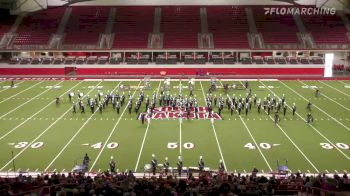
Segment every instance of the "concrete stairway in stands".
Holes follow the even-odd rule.
[[[160,32],[161,14],[161,9],[160,7],[156,7],[154,11],[155,12],[154,17],[153,32],[149,34],[148,39],[148,48],[153,49],[162,49],[163,47],[163,39],[164,35],[161,33]]]
[[[207,11],[205,7],[201,7],[203,8],[200,8],[201,29],[201,33],[198,33],[198,48],[205,49],[209,49],[214,48],[214,45],[213,34],[208,32],[208,24],[207,15]]]
[[[0,41],[0,48],[6,48],[10,47],[12,43],[16,37],[16,32],[19,26],[22,23],[23,19],[26,15],[26,13],[21,13],[23,14],[18,15],[15,21],[11,27],[11,29],[7,33],[3,35],[2,39]]]
[[[249,29],[248,38],[249,44],[251,48],[265,48],[264,40],[263,39],[262,34],[258,32],[256,27],[255,20],[253,12],[251,8],[245,8],[245,10],[247,17]]]
[[[73,8],[67,7],[63,16],[57,29],[56,33],[52,35],[49,41],[49,46],[47,46],[51,49],[60,49],[62,45],[63,41],[65,37],[64,29],[65,31],[65,29],[71,14]]]
[[[316,46],[315,42],[311,33],[307,32],[306,28],[300,16],[300,15],[295,14],[294,16],[293,14],[294,20],[298,28],[298,31],[297,36],[303,48],[316,48]]]
[[[105,32],[100,35],[99,42],[99,48],[102,49],[108,49],[112,48],[114,40],[114,32],[113,34],[114,23],[116,15],[116,8],[111,8],[109,12],[108,18],[105,30]]]
[[[208,28],[207,13],[206,8],[200,8],[200,12],[201,24],[201,33],[208,33]]]
[[[156,7],[155,9],[154,22],[153,29],[153,33],[160,33],[160,29],[161,17],[161,9],[160,7]]]
[[[71,15],[72,10],[73,9],[69,7],[67,8],[66,8],[65,12],[60,22],[60,24],[56,32],[56,34],[60,34],[64,33],[64,31],[68,22],[69,19]]]
[[[301,15],[296,14],[294,15],[293,16],[294,20],[297,26],[300,33],[305,33],[307,32],[303,22],[300,16]]]
[[[256,33],[254,34],[258,33],[256,26],[255,21],[254,15],[251,8],[247,8],[245,9],[246,13],[248,22],[249,29],[251,34],[252,33]]]
[[[297,36],[302,47],[305,48],[316,48],[316,45],[312,35],[310,34],[312,33],[299,33],[301,32],[297,33]]]
[[[103,33],[108,34],[109,34],[113,32],[114,25],[114,21],[116,16],[116,8],[112,7],[114,8],[111,8],[109,13],[107,22],[105,32]]]

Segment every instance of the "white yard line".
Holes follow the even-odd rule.
[[[181,156],[182,154],[182,123],[180,120],[179,125],[180,129],[179,133],[180,131],[179,136],[179,145],[180,143],[179,148],[179,152]]]
[[[304,153],[294,142],[288,135],[280,126],[278,123],[277,126],[283,133],[294,146],[302,155],[309,163],[315,170],[316,172],[320,172],[319,171],[316,167],[309,159]],[[272,121],[273,121],[273,118],[270,116],[269,116]]]
[[[306,124],[309,126],[315,131],[329,143],[333,146],[344,156],[349,160],[350,160],[350,157],[348,156],[341,150],[332,142],[317,129],[311,124]],[[296,111],[297,116],[306,123],[306,120],[297,112]],[[275,94],[276,93],[269,88],[267,88],[271,93]],[[266,89],[266,85],[262,82],[260,81],[261,84],[265,86]],[[292,110],[290,106],[287,104],[286,104],[289,109]]]
[[[181,157],[182,154],[182,120],[180,121],[179,119],[179,142],[180,146],[179,144],[179,151]],[[181,78],[180,81],[180,86],[182,86],[181,83]]]
[[[216,132],[215,127],[213,123],[211,123],[213,132],[215,136],[216,141],[219,151],[221,158],[221,159],[223,162],[225,169],[226,172],[228,169],[226,165],[225,161],[220,145]],[[203,87],[201,82],[200,80],[200,84],[203,95],[203,97],[206,103],[207,103],[206,100],[206,99]]]
[[[47,171],[51,166],[65,150],[72,142],[88,123],[93,117],[97,112],[100,106],[100,104],[97,109],[94,112],[84,123],[71,138],[66,144],[55,157],[49,164],[45,169],[44,171]],[[118,84],[111,92],[115,91],[119,86],[121,82],[121,80]],[[102,80],[98,83],[99,84],[94,87],[96,88],[102,81]]]
[[[145,141],[148,133],[149,127],[150,124],[148,122],[147,126],[143,139],[140,149],[136,163],[134,171],[136,172],[138,167],[139,163],[142,153]],[[157,93],[156,93],[158,97],[159,88],[160,90],[161,81],[160,79],[160,82],[158,86]]]
[[[343,108],[348,111],[350,111],[350,109],[344,106],[338,102],[331,98],[326,95],[324,94],[326,93],[321,93],[321,96],[323,96],[335,103]],[[298,80],[301,84],[306,85],[307,85],[307,84],[299,80]],[[313,90],[315,89],[310,89]]]
[[[314,107],[318,109],[325,114],[330,118],[335,121],[339,124],[341,125],[349,131],[350,131],[350,128],[345,125],[344,124],[340,122],[332,116],[330,115],[326,112],[317,106],[318,105],[313,104]],[[281,83],[296,94],[302,98],[306,101],[308,102],[309,100],[304,97],[293,89],[287,85],[283,82],[279,80],[280,84]]]
[[[22,122],[12,129],[0,137],[0,140],[4,139],[5,137],[11,133],[24,124],[30,120],[35,116],[51,105],[51,104],[55,102],[55,100],[52,101],[44,107],[34,114],[26,119],[26,120]],[[82,79],[81,81],[65,92],[58,97],[61,97],[65,95],[65,94],[69,92],[77,86],[81,84],[83,81]]]
[[[244,121],[240,115],[239,117],[241,121],[245,127],[247,131],[254,143],[262,157],[270,170],[270,171],[274,171],[273,170],[270,165],[266,158],[262,152],[258,144],[252,134],[250,130],[247,126],[245,122]]]
[[[253,141],[259,152],[262,157],[267,165],[269,167],[270,171],[274,171],[273,170],[270,165],[266,158],[262,152],[259,145],[258,144],[255,139],[250,130],[240,115],[239,116],[239,117],[241,121],[245,127],[248,133]],[[220,79],[220,83],[223,85],[221,81]],[[243,85],[241,81],[239,82]]]
[[[140,159],[143,149],[144,145],[147,135],[149,129],[150,123],[147,123],[147,127],[145,132],[141,146],[138,156],[134,171],[135,172],[136,172],[139,164]]]
[[[15,97],[20,94],[26,91],[31,89],[36,86],[44,82],[45,81],[40,81],[42,82],[39,82],[23,90],[19,92],[14,95],[12,95],[12,96],[5,99],[0,102],[0,104],[8,100],[13,98],[14,97]]]
[[[114,126],[106,140],[103,144],[103,146],[100,151],[93,163],[91,167],[90,168],[89,172],[91,172],[95,165],[99,159],[104,149],[112,136],[116,129],[116,128],[118,125],[123,116],[127,109],[128,108],[127,105],[126,105],[120,116],[118,120]],[[137,87],[133,93],[132,96],[133,99],[134,97],[134,96],[138,89],[141,83],[141,81],[140,81]]]
[[[301,154],[309,163],[315,170],[315,171],[319,172],[319,171],[315,166],[304,153],[289,136],[281,127],[279,124],[276,124],[277,126],[287,138],[294,146]],[[273,121],[275,120],[269,115],[269,118]],[[266,87],[260,80],[259,82],[261,83]],[[268,89],[272,92],[269,88],[266,89]],[[266,110],[265,113],[267,113]]]
[[[0,90],[0,93],[9,89],[12,89],[10,88],[7,88]],[[22,81],[18,83],[17,84],[20,84],[24,82],[25,81]],[[0,83],[2,83],[1,81]],[[16,86],[16,84],[14,85]]]
[[[11,162],[19,156],[35,142],[43,135],[53,126],[60,120],[70,111],[71,111],[71,108],[70,108],[58,118],[48,127],[42,132],[33,140],[24,148],[18,153],[8,162],[3,166],[0,170],[1,171],[10,164],[11,164]],[[98,86],[102,81],[100,82],[92,89],[85,95],[84,96],[84,97]]]
[[[50,90],[52,89],[47,89],[44,91],[32,98],[18,106],[5,114],[4,113],[1,117],[0,115],[0,119],[15,111],[21,107],[25,105],[30,102],[36,98],[49,91]],[[55,85],[58,85],[64,81],[60,81],[60,82]]]
[[[320,81],[319,82],[335,90],[348,97],[350,97],[350,95],[345,93],[342,91],[324,82]]]

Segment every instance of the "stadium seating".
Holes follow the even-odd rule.
[[[207,6],[207,11],[208,29],[209,33],[213,33],[214,40],[214,44],[215,48],[249,48],[248,38],[247,37],[247,33],[249,32],[249,28],[247,23],[247,19],[244,7],[217,6]]]
[[[262,33],[265,44],[298,44],[298,39],[296,33],[299,31],[294,21],[293,16],[287,15],[289,16],[273,15],[265,15],[262,7],[253,7],[253,11],[255,18],[257,30],[260,33]]]
[[[83,7],[73,7],[70,18],[65,29],[66,35],[65,39],[64,44],[73,45],[96,45],[98,42],[100,34],[104,32],[108,17],[109,13],[110,7],[87,7],[81,6]]]
[[[0,28],[0,41],[4,34],[5,34],[11,29],[12,25],[16,19],[16,16],[8,16],[4,17],[4,18],[0,16],[1,23]]]
[[[62,16],[63,16],[66,7],[59,7],[57,8],[50,8],[47,10],[41,11],[37,13],[33,13],[32,15],[23,18],[22,24],[18,27],[17,31],[17,35],[14,41],[14,45],[44,45],[48,44],[48,42],[52,34],[55,33],[59,25]]]
[[[173,48],[171,49],[180,48],[198,48],[198,34],[201,30],[200,11],[200,7],[196,6],[197,7],[176,7],[173,6],[169,7],[161,7],[162,11],[161,18],[161,23],[160,32],[164,33],[163,46],[165,48]]]
[[[214,45],[215,49],[250,49],[247,34],[249,31],[248,22],[244,6],[206,6],[207,14],[208,31],[213,34]],[[161,13],[160,32],[164,34],[163,47],[166,49],[193,49],[198,48],[198,34],[201,30],[200,6],[161,6]],[[113,44],[113,48],[118,49],[147,49],[149,33],[153,33],[153,28],[155,7],[151,6],[120,6],[116,8],[116,17],[114,23],[113,33],[115,34]],[[65,29],[66,34],[64,38],[63,46],[82,45],[97,45],[100,35],[106,28],[109,12],[111,7],[105,6],[73,6],[71,14]],[[58,7],[36,12],[24,18],[22,23],[17,30],[17,36],[12,44],[16,45],[46,45],[52,35],[57,29],[66,7]],[[265,44],[298,44],[297,27],[292,16],[269,15],[265,15],[262,7],[252,7],[256,22],[257,31],[262,34]],[[347,31],[341,19],[337,16],[307,16],[303,15],[302,18],[305,24],[307,31],[312,34],[316,44],[350,44],[350,41],[346,35]],[[1,20],[0,33],[0,38],[10,29],[15,20],[15,16]]]
[[[314,40],[317,44],[349,44],[350,42],[346,35],[347,31],[341,19],[337,16],[321,16],[310,15],[306,16],[302,16],[303,20],[308,31],[312,33]]]
[[[153,31],[154,15],[154,7],[141,7],[135,6],[137,7],[117,7],[116,17],[114,25],[114,32],[115,34],[113,48],[123,49],[142,48],[147,48],[148,40],[148,35]]]

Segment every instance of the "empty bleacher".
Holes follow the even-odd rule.
[[[67,45],[97,45],[100,35],[100,34],[104,32],[108,17],[109,13],[110,7],[89,6],[87,7],[81,6],[79,7],[73,7],[70,18],[67,24],[65,31],[66,34],[64,44]]]
[[[148,36],[150,32],[151,34],[153,30],[154,16],[154,7],[141,7],[117,7],[115,23],[114,24],[114,41],[113,48],[123,49],[142,48],[147,48],[148,40]]]
[[[265,44],[297,44],[298,40],[297,35],[298,29],[295,23],[293,16],[289,15],[284,16],[282,15],[268,15],[264,14],[264,10],[263,7],[255,7],[252,8],[254,15],[256,23],[257,31],[262,34]]]
[[[4,34],[5,34],[10,30],[13,24],[16,19],[17,16],[13,16],[5,15],[7,16],[3,15],[5,16],[0,16],[0,41]]]
[[[337,16],[336,15],[332,16],[322,16],[310,15],[308,16],[302,16],[302,18],[305,24],[307,30],[312,33],[314,40],[316,44],[349,44],[350,42],[346,35],[347,31],[341,19]]]
[[[219,6],[207,6],[207,13],[208,27],[209,33],[213,33],[214,40],[214,44],[215,48],[249,48],[248,37],[247,39],[247,34],[249,30],[246,13],[244,7]]]
[[[163,49],[198,49],[198,34],[201,30],[200,6],[161,6],[160,32],[163,36]],[[205,6],[207,13],[208,32],[213,34],[214,49],[250,49],[248,40],[249,26],[244,6]],[[98,42],[101,34],[105,31],[111,6],[72,6],[72,11],[64,31],[63,43],[59,44],[65,49],[98,49]],[[112,48],[117,49],[147,49],[149,34],[153,32],[153,27],[155,19],[155,6],[117,6],[113,27],[114,38]],[[17,46],[47,45],[51,37],[57,30],[65,11],[66,7],[58,7],[36,12],[24,17],[16,32],[16,37],[9,42],[8,47]],[[300,43],[297,35],[298,29],[292,16],[270,15],[265,15],[262,6],[252,6],[257,32],[261,34],[266,45],[294,45]],[[347,35],[348,31],[339,16],[324,16],[320,15],[308,16],[301,16],[307,31],[311,33],[316,45],[349,45],[350,41]],[[0,15],[0,38],[9,31],[17,16],[8,16],[4,18]],[[350,15],[346,16],[350,19]]]
[[[37,12],[38,13],[33,13],[27,17],[23,18],[22,24],[18,27],[17,31],[17,35],[14,41],[14,45],[46,45],[48,42],[52,34],[55,33],[59,25],[62,16],[63,16],[66,7],[59,7],[57,8],[50,8],[46,10]]]
[[[161,12],[161,23],[160,32],[164,34],[163,43],[163,48],[173,48],[171,49],[178,48],[198,48],[198,34],[201,30],[200,11],[200,7],[196,6],[185,6],[183,7],[170,6],[166,7],[161,7],[162,11]]]

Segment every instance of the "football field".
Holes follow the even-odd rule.
[[[152,119],[150,124],[142,124],[133,108],[130,115],[125,103],[121,108],[119,114],[109,105],[100,113],[98,109],[92,114],[87,106],[84,115],[78,109],[75,115],[72,111],[72,103],[69,102],[68,95],[70,91],[75,93],[73,99],[76,103],[78,91],[84,94],[83,100],[85,105],[87,96],[94,97],[100,92],[122,93],[119,86],[130,86],[134,104],[139,95],[139,90],[144,84],[143,80],[118,80],[114,81],[96,80],[17,80],[14,88],[10,88],[10,81],[0,81],[0,172],[10,172],[14,170],[24,172],[70,172],[76,163],[81,164],[85,152],[90,156],[89,172],[100,172],[108,170],[110,157],[114,157],[119,171],[131,170],[142,173],[145,165],[150,163],[152,154],[156,155],[159,163],[163,163],[165,157],[169,158],[170,166],[175,167],[179,155],[181,154],[185,167],[196,167],[200,155],[204,158],[205,166],[216,171],[222,159],[227,171],[249,173],[254,166],[261,172],[268,173],[277,169],[277,162],[284,165],[287,160],[289,169],[293,172],[299,171],[309,173],[325,172],[330,173],[340,173],[350,171],[350,81],[253,80],[248,83],[253,93],[263,100],[268,95],[280,97],[284,94],[288,108],[286,116],[280,111],[281,122],[274,124],[274,112],[269,116],[264,110],[259,114],[254,106],[247,116],[244,111],[239,116],[236,112],[232,115],[225,105],[221,119],[216,119],[213,124],[209,119],[184,118],[181,122],[178,118],[160,115],[157,119]],[[193,92],[200,106],[206,106],[205,100],[211,81],[196,80]],[[178,80],[172,79],[170,83],[170,95],[179,94],[179,85],[183,86],[182,94],[189,96],[188,79]],[[240,84],[245,80],[217,80],[218,89],[212,95],[227,97],[224,93],[223,84]],[[161,89],[164,85],[163,80],[151,80],[151,89],[144,91],[151,98],[154,92],[159,96]],[[304,121],[307,114],[306,105],[311,100],[314,123],[308,124]],[[228,96],[246,96],[247,90],[229,89]],[[291,107],[294,102],[298,108],[296,114],[292,116]],[[317,98],[314,91],[318,88],[322,95]],[[145,112],[145,105],[143,101],[140,111]],[[60,104],[56,104],[55,97],[60,97]],[[219,111],[215,105],[214,112]],[[158,99],[156,107],[160,107]]]

